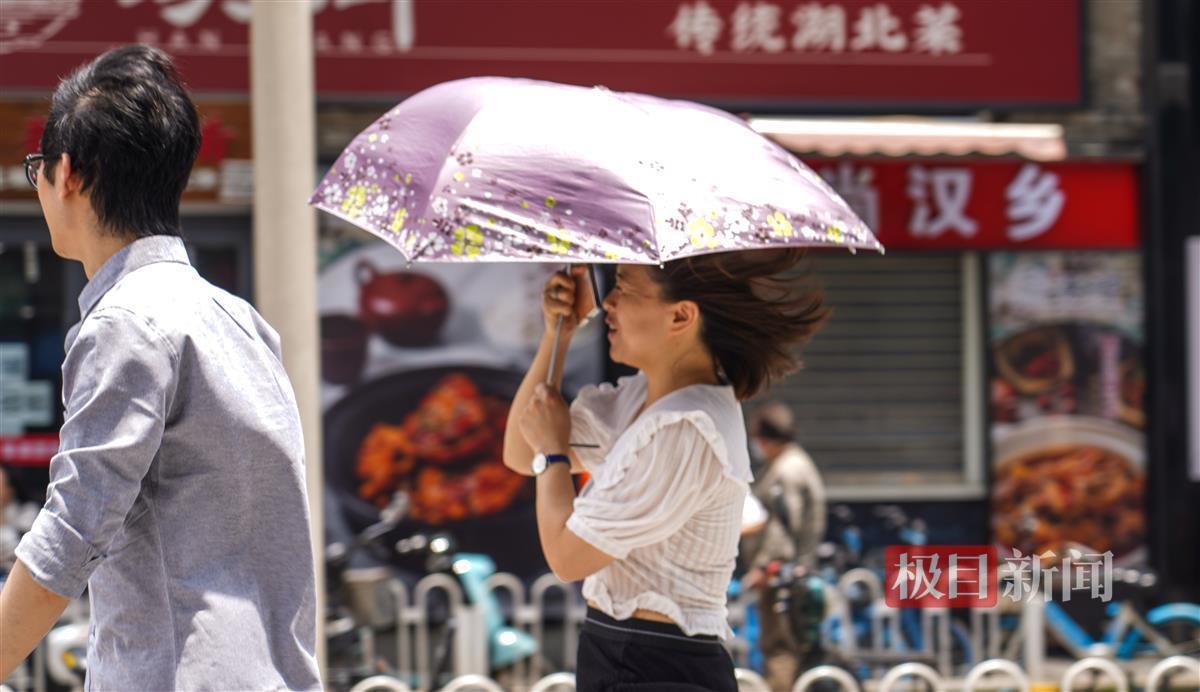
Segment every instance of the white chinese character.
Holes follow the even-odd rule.
[[[943,3],[938,9],[924,4],[914,15],[916,24],[915,35],[916,49],[936,55],[946,53],[958,53],[962,51],[961,30],[957,23],[960,16],[959,8],[950,3]]]
[[[1069,602],[1073,590],[1090,590],[1091,598],[1107,602],[1112,599],[1112,552],[1098,553],[1084,553],[1072,548],[1062,562],[1062,599]]]
[[[1052,592],[1054,574],[1059,571],[1057,567],[1043,568],[1041,563],[1052,561],[1057,555],[1051,550],[1039,556],[1034,555],[1024,556],[1019,550],[1013,549],[1014,556],[1005,558],[1003,573],[1000,580],[1003,584],[1003,596],[1015,602],[1031,599],[1040,592],[1044,601],[1049,601]]]
[[[734,51],[743,52],[758,50],[774,53],[782,51],[786,45],[785,39],[779,35],[781,9],[777,6],[766,2],[744,3],[739,4],[733,15],[731,47]]]
[[[176,52],[182,52],[187,50],[190,44],[187,34],[184,30],[178,29],[173,31],[166,41],[166,46],[169,51]]]
[[[880,229],[879,193],[874,184],[874,170],[868,166],[856,167],[848,162],[840,162],[836,169],[826,167],[819,171],[822,178],[832,186],[869,228],[878,233]]]
[[[222,45],[219,31],[207,29],[202,29],[199,33],[199,44],[203,50],[213,52],[220,52]]]
[[[1019,602],[1027,598],[1037,591],[1037,572],[1040,567],[1032,556],[1023,556],[1019,550],[1014,549],[1014,556],[1005,558],[1003,566],[998,577],[1003,587],[1001,595],[1015,602]]]
[[[314,51],[319,54],[333,52],[335,49],[334,43],[327,32],[322,30],[315,31],[314,42]]]
[[[987,554],[966,557],[960,561],[958,553],[950,554],[949,565],[950,574],[949,597],[953,599],[962,596],[969,596],[979,599],[986,599],[989,591]],[[968,574],[974,573],[977,579],[964,579],[960,577],[960,563],[969,563],[964,565],[962,571]],[[974,590],[968,591],[961,588],[961,584],[974,584]]]
[[[857,51],[866,50],[877,47],[889,52],[903,51],[907,46],[907,37],[900,29],[900,20],[892,14],[887,6],[882,4],[862,8],[858,19],[854,25],[854,37],[851,43],[851,49]]]
[[[389,31],[375,31],[370,36],[369,41],[369,45],[372,52],[379,55],[387,55],[393,52],[395,44]]]
[[[799,6],[791,16],[791,20],[796,29],[791,41],[791,47],[798,51],[826,49],[835,52],[844,51],[846,40],[846,21],[844,9],[838,5],[823,6],[817,2]]]
[[[912,556],[911,561],[907,552],[902,552],[900,556],[895,582],[890,587],[898,590],[900,600],[919,599],[930,597],[940,599],[946,595],[937,589],[936,584],[941,581],[942,570],[938,565],[938,554]]]
[[[160,33],[155,29],[140,28],[136,31],[135,38],[136,42],[154,46],[160,44]]]
[[[668,30],[675,38],[677,47],[681,49],[695,48],[699,52],[706,55],[711,55],[724,27],[724,22],[714,9],[703,0],[697,2],[681,4],[673,21]]]
[[[155,0],[156,4],[164,6],[160,11],[160,16],[166,21],[177,28],[187,28],[195,25],[212,6],[213,0]],[[225,14],[233,21],[244,24],[249,22],[251,13],[249,0],[223,0],[221,7]],[[126,8],[137,6],[146,0],[116,0],[119,7]],[[309,0],[315,4],[324,0]]]
[[[930,171],[921,166],[913,166],[909,168],[907,192],[915,204],[909,227],[911,234],[916,237],[937,237],[950,228],[965,237],[973,237],[979,228],[977,222],[965,215],[972,184],[972,174],[969,168],[937,168]],[[932,188],[932,205],[929,193]]]
[[[249,0],[225,0],[222,4],[222,9],[226,16],[238,23],[246,24],[250,22],[251,10]]]
[[[363,54],[365,45],[362,34],[355,31],[342,31],[339,37],[339,43],[341,50],[345,53],[352,55]]]
[[[210,7],[212,0],[183,0],[172,4],[173,0],[156,0],[157,5],[167,5],[160,10],[160,16],[173,26],[183,28],[189,27],[195,24]],[[118,7],[129,8],[140,4],[145,0],[117,0]]]
[[[1027,163],[1021,169],[1016,177],[1006,189],[1006,197],[1008,201],[1007,216],[1010,223],[1007,230],[1008,239],[1015,241],[1026,241],[1044,233],[1057,221],[1065,202],[1065,196],[1059,188],[1059,177],[1050,171],[1043,171],[1035,164]]]
[[[212,0],[186,0],[163,8],[159,13],[166,21],[174,26],[183,28],[193,26],[210,7]],[[159,4],[163,4],[162,0],[159,0]]]

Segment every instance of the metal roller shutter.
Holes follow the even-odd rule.
[[[977,257],[959,254],[913,254],[880,256],[813,255],[810,266],[825,289],[827,302],[835,311],[824,329],[804,351],[804,368],[772,389],[770,395],[791,404],[796,414],[800,441],[821,469],[833,499],[965,498],[982,496],[980,449],[981,417],[978,289],[975,270]]]

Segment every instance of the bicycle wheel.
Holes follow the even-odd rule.
[[[1173,603],[1157,607],[1149,611],[1143,621],[1134,623],[1121,640],[1116,652],[1117,658],[1125,660],[1140,656],[1200,655],[1200,606],[1186,603]]]
[[[1171,642],[1174,651],[1161,653],[1165,655],[1170,654],[1195,655],[1200,654],[1200,605],[1187,603],[1173,603],[1154,608],[1147,615],[1147,622],[1161,635]]]

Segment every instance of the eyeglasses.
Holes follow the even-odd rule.
[[[24,159],[24,164],[26,177],[30,185],[36,190],[38,186],[38,177],[40,166],[45,159],[44,155],[40,153],[30,153]]]

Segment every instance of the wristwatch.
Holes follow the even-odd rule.
[[[570,464],[570,457],[564,454],[547,454],[539,453],[533,457],[531,464],[531,470],[535,476],[543,474],[553,463],[563,463]]]

